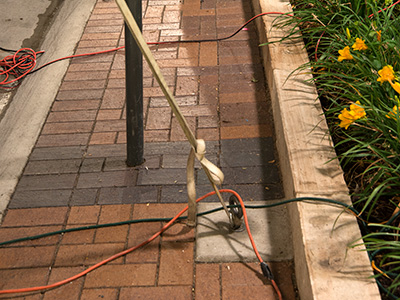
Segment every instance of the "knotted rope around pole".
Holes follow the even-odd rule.
[[[191,146],[191,150],[189,155],[187,167],[187,185],[189,202],[188,200],[188,225],[193,226],[196,224],[196,193],[194,171],[194,161],[196,157],[199,161],[217,196],[224,208],[227,214],[229,219],[231,219],[228,209],[224,202],[217,186],[223,184],[224,176],[220,169],[205,158],[206,149],[204,140],[196,139],[193,133],[190,129],[179,107],[164,78],[156,61],[143,37],[141,32],[129,8],[124,0],[115,0],[124,18],[126,23],[132,34],[137,44],[145,58],[151,70],[163,92],[167,100],[185,135]]]

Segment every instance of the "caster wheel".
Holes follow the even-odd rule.
[[[229,205],[240,205],[237,207],[232,207],[230,208],[230,212],[232,216],[232,224],[233,230],[239,230],[241,231],[242,226],[242,222],[241,220],[243,216],[243,211],[239,201],[236,196],[232,195],[229,199]]]

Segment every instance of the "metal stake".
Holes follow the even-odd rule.
[[[127,156],[127,166],[138,166],[144,162],[143,154],[144,150],[143,108],[143,61],[141,51],[131,33],[125,22],[125,54],[126,76],[126,102]],[[142,28],[142,5],[141,0],[127,0],[126,2],[136,21],[141,32]]]

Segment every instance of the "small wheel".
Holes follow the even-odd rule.
[[[239,201],[235,195],[231,195],[229,199],[229,205],[239,205],[239,207],[231,207],[230,210],[231,214],[237,218],[240,219],[243,217],[243,211]]]

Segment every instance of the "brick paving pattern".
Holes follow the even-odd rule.
[[[143,218],[172,217],[184,207],[186,202],[186,162],[190,147],[148,67],[144,63],[144,112],[145,164],[132,169],[126,166],[125,76],[124,50],[116,52],[72,60],[47,119],[20,180],[0,229],[0,241],[69,228]],[[250,23],[246,29],[227,41],[150,46],[152,51],[191,128],[197,137],[206,140],[208,158],[222,169],[225,175],[224,188],[236,189],[247,201],[279,199],[283,197],[278,163],[274,153],[273,125],[258,47],[255,25]],[[256,262],[230,263],[195,263],[195,232],[179,222],[147,246],[114,261],[65,286],[42,293],[33,293],[17,299],[274,299],[273,287],[261,275]],[[99,261],[146,239],[162,227],[160,222],[84,230],[0,247],[0,290],[49,284],[76,274]],[[169,41],[226,37],[254,15],[250,3],[234,0],[147,0],[143,2],[143,33],[146,41]],[[76,54],[104,50],[124,45],[123,18],[114,2],[98,0],[76,50]],[[296,299],[292,261],[270,263],[285,299]],[[197,194],[201,195],[211,190],[203,171],[196,165]],[[208,201],[218,201],[211,197]]]

